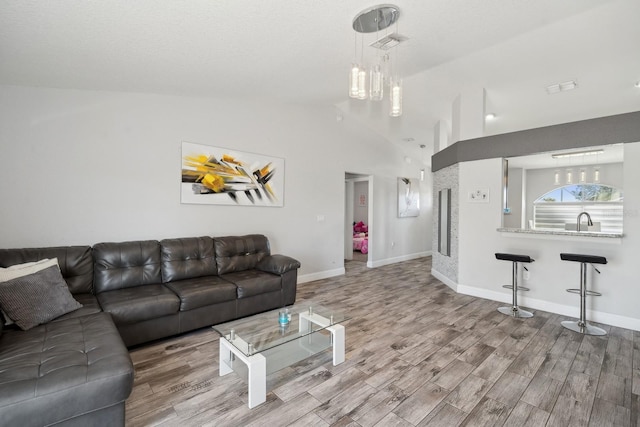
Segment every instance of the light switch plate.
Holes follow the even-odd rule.
[[[489,189],[477,189],[468,193],[468,199],[470,202],[487,203],[489,202]]]

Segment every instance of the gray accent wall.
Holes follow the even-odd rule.
[[[504,157],[513,157],[558,150],[621,143],[632,143],[640,141],[640,111],[562,124],[509,133],[478,138],[458,142],[440,151],[432,156],[432,171],[435,172],[459,162]]]
[[[433,173],[433,218],[432,222],[433,226],[432,259],[432,269],[437,271],[445,276],[452,281],[457,283],[458,279],[458,260],[459,248],[458,244],[459,204],[459,170],[458,163]],[[451,217],[450,256],[442,255],[438,250],[438,224],[439,220],[438,215],[438,195],[440,190],[451,188]]]

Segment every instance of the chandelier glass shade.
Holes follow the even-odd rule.
[[[358,88],[359,64],[353,63],[350,70],[349,83],[349,97],[354,98],[358,98]]]
[[[358,94],[357,99],[362,100],[368,99],[367,98],[367,88],[366,84],[367,80],[367,72],[365,68],[361,67],[358,72]]]
[[[384,91],[384,75],[380,64],[375,64],[377,65],[372,66],[370,70],[369,80],[370,84],[369,94],[371,101],[380,101],[383,99]]]
[[[349,97],[361,100],[367,99],[368,90],[367,83],[367,70],[363,67],[358,64],[354,63],[351,67],[349,77]]]
[[[402,115],[402,79],[397,78],[391,79],[390,86],[390,108],[389,115],[392,117],[398,117]]]
[[[402,80],[398,78],[393,80],[386,78],[387,70],[383,66],[389,59],[389,54],[378,56],[376,63],[367,67],[364,60],[364,38],[366,33],[376,33],[376,40],[370,46],[385,51],[391,48],[395,48],[397,44],[392,45],[379,42],[388,37],[378,40],[377,33],[397,22],[399,15],[399,10],[397,6],[389,5],[379,5],[367,9],[358,14],[353,21],[353,28],[356,33],[356,38],[354,44],[354,59],[349,74],[349,97],[360,100],[380,101],[384,98],[385,90],[385,85],[389,84],[390,109],[389,116],[396,117],[402,115]],[[357,57],[357,34],[361,33],[361,47],[359,63]],[[394,34],[397,38],[392,39],[398,43],[408,38]]]

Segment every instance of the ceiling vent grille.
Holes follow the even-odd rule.
[[[568,81],[562,83],[551,85],[546,87],[546,90],[549,95],[554,94],[566,91],[575,89],[577,87],[577,83],[574,81]]]
[[[370,44],[370,46],[381,50],[388,50],[397,46],[401,43],[406,41],[410,38],[404,36],[397,33],[391,33],[377,40]]]

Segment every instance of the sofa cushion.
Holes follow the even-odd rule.
[[[74,294],[73,297],[76,301],[82,305],[82,307],[78,309],[63,315],[52,320],[53,321],[58,321],[78,317],[89,315],[102,312],[102,310],[97,299],[95,295],[91,294]]]
[[[98,243],[93,247],[94,269],[94,286],[97,293],[150,284],[156,284],[161,282],[160,255],[159,243],[154,240],[149,241],[138,241],[115,243]]]
[[[166,283],[178,280],[187,279],[205,276],[217,275],[217,268],[213,243],[213,238],[204,236],[206,237],[202,237],[171,239],[165,239],[160,242],[162,281]]]
[[[25,276],[37,272],[54,265],[58,266],[57,258],[50,259],[46,257],[45,259],[18,264],[7,267],[0,267],[0,282],[5,282],[12,279]],[[0,310],[7,325],[10,325],[14,323],[12,319],[0,308]]]
[[[180,297],[180,311],[186,311],[205,306],[233,300],[237,299],[237,286],[217,276],[209,276],[166,283],[165,285]]]
[[[32,248],[20,249],[0,249],[0,267],[8,267],[12,265],[19,264],[47,259],[57,258],[60,270],[72,294],[79,293],[91,293],[93,280],[93,262],[90,246],[68,246],[66,247]]]
[[[129,354],[108,314],[99,313],[58,322],[52,322],[27,331],[7,330],[0,339],[0,412],[2,425],[14,426],[49,425],[104,407],[126,400],[132,389],[134,371]]]
[[[265,257],[270,255],[270,248],[268,239],[263,235],[253,234],[255,235],[238,236],[218,237],[214,238],[214,243],[218,273],[219,275],[252,269]]]
[[[63,278],[57,265],[54,265],[28,275],[12,279],[5,282],[0,282],[0,305],[7,316],[15,322],[21,329],[26,330],[82,307],[72,296]]]
[[[223,276],[224,279],[236,285],[237,287],[237,298],[243,298],[280,290],[282,289],[280,276],[256,270],[248,270],[227,274]]]
[[[115,290],[107,292],[103,292],[97,295],[98,300],[103,310],[110,313],[116,325],[133,323],[177,313],[179,309],[180,301],[178,297],[170,290],[161,284],[155,284]]]

